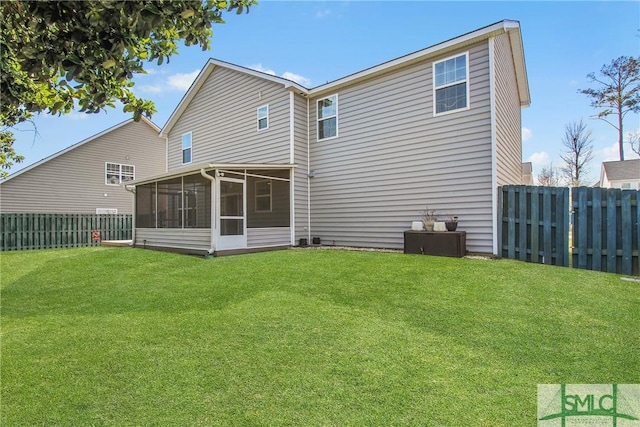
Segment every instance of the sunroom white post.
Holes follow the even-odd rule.
[[[203,177],[211,181],[211,203],[212,205],[210,211],[211,222],[210,227],[210,246],[209,253],[212,254],[215,250],[215,215],[214,204],[217,205],[215,202],[216,186],[216,181],[214,177],[206,173],[203,167],[200,172]]]

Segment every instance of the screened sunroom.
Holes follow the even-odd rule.
[[[250,168],[231,165],[210,165],[177,174],[167,175],[133,183],[135,189],[134,246],[186,252],[217,254],[291,246],[293,240],[291,231],[293,227],[291,178],[292,166],[261,165]]]

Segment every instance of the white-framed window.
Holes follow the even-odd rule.
[[[433,63],[433,92],[434,115],[438,115],[461,110],[465,110],[469,108],[469,79],[468,52]]]
[[[318,140],[322,140],[337,137],[338,133],[338,95],[334,93],[334,95],[317,100],[317,111],[318,133]]]
[[[127,165],[115,163],[105,162],[105,185],[119,185],[126,182],[131,181],[135,179],[135,167],[132,165]]]
[[[189,132],[182,135],[182,163],[187,164],[192,162],[192,134],[193,133]]]
[[[255,212],[272,212],[272,186],[270,180],[259,180],[255,182]]]
[[[268,104],[263,106],[257,108],[257,129],[258,131],[266,129],[268,129],[269,125],[269,108]]]
[[[622,189],[631,189],[631,183],[622,183],[621,188]]]

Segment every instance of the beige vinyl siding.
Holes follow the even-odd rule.
[[[496,138],[496,171],[497,185],[518,184],[522,183],[521,163],[522,159],[521,130],[521,109],[514,64],[511,54],[509,36],[505,33],[494,38],[495,102]]]
[[[309,193],[308,180],[308,152],[307,99],[297,94],[294,99],[294,162],[297,166],[294,170],[294,191],[295,213],[295,240],[292,244],[297,245],[300,238],[308,238]]]
[[[209,250],[211,245],[211,229],[166,229],[136,228],[135,233],[135,246],[144,247],[144,246],[151,247],[189,249],[202,251]]]
[[[168,147],[168,161],[169,171],[182,167],[182,151],[181,142],[183,133],[192,132],[192,164],[211,162],[220,163],[289,163],[289,91],[284,89],[283,85],[223,67],[216,66],[170,132]],[[256,108],[269,104],[269,128],[258,132]]]
[[[255,228],[247,229],[247,247],[287,246],[291,244],[290,242],[291,236],[289,227],[273,227],[271,228]]]
[[[105,162],[131,165],[135,165],[135,178],[138,179],[163,173],[166,168],[166,149],[165,142],[151,126],[142,121],[127,123],[107,133],[46,161],[0,184],[0,212],[43,213],[96,213],[96,208],[117,208],[119,213],[133,213],[133,195],[122,187],[105,184]]]
[[[492,252],[491,153],[491,134],[488,43],[484,42],[459,51],[407,66],[402,69],[338,91],[338,138],[316,142],[316,99],[311,100],[311,125],[310,168],[316,172],[311,181],[311,235],[320,237],[324,244],[398,248],[403,247],[403,231],[409,229],[412,221],[419,220],[426,205],[432,209],[460,217],[459,230],[467,231],[467,248],[474,252]],[[470,109],[433,117],[433,98],[432,63],[468,50],[470,55]]]

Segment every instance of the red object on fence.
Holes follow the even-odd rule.
[[[101,240],[100,231],[98,230],[93,230],[92,229],[91,234],[92,241],[97,242],[98,242]]]

